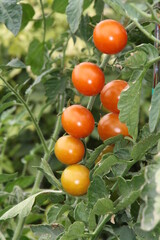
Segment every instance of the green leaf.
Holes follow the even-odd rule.
[[[6,66],[9,67],[14,68],[18,68],[25,69],[26,67],[26,66],[23,62],[16,58],[14,59],[12,59],[9,63],[8,62]]]
[[[33,8],[30,4],[26,4],[23,3],[21,4],[22,8],[22,13],[23,11],[22,19],[21,30],[25,28],[29,21],[31,21],[35,13],[34,9]]]
[[[8,182],[16,178],[17,174],[18,173],[15,173],[11,174],[0,174],[0,183],[3,183]]]
[[[87,195],[88,199],[88,206],[92,208],[96,202],[97,202],[99,198],[103,198],[108,197],[109,193],[106,187],[106,185],[102,178],[99,176],[95,176],[93,180],[92,180],[88,189]]]
[[[131,52],[133,53],[128,56],[130,57],[126,57],[124,63],[125,67],[128,67],[132,69],[143,68],[146,63],[147,63],[148,59],[148,55],[143,51],[134,51],[136,52]]]
[[[9,192],[11,192],[14,186],[18,186],[22,188],[23,189],[27,188],[28,187],[33,184],[33,183],[35,179],[35,177],[33,176],[23,176],[21,177],[20,177],[13,181],[8,183],[5,187],[5,190]]]
[[[134,160],[141,160],[144,155],[145,155],[147,151],[155,145],[156,145],[156,144],[160,138],[160,133],[156,133],[158,134],[151,134],[145,138],[141,140],[134,146],[131,154]]]
[[[4,103],[0,105],[0,113],[1,113],[8,108],[13,106],[16,105],[16,101],[10,101],[5,103]]]
[[[31,227],[30,227],[32,231],[36,236],[41,237],[37,239],[49,240],[53,240],[58,238],[57,237],[63,232],[63,227],[61,226],[53,226],[41,224],[37,225],[31,225]]]
[[[115,229],[115,233],[117,234],[117,238],[121,240],[136,240],[134,232],[129,226],[121,226],[123,227],[119,227]]]
[[[19,31],[21,26],[22,12],[22,8],[20,4],[19,3],[18,5],[16,0],[9,1],[11,0],[1,0],[0,3],[0,22],[4,23],[9,30],[16,36],[17,35]]]
[[[64,213],[66,217],[67,215],[67,211],[69,214],[70,208],[71,207],[66,204],[64,205],[56,204],[52,206],[51,206],[47,212],[47,220],[49,224],[55,223],[58,219],[59,218],[60,218]]]
[[[137,49],[137,50],[145,52],[147,55],[148,61],[152,61],[153,60],[159,56],[158,49],[153,46],[153,45],[149,43],[150,44],[142,44],[138,46],[137,45],[135,49]]]
[[[120,111],[119,117],[121,122],[125,123],[127,125],[130,135],[136,140],[138,132],[139,114],[140,103],[140,99],[141,91],[142,81],[146,72],[146,70],[142,70],[144,71],[137,71],[133,72],[132,76],[131,76],[129,84],[129,88],[121,93],[119,102],[118,103],[118,108]]]
[[[65,13],[66,8],[68,4],[68,0],[54,0],[53,2],[52,9],[56,12],[61,13]]]
[[[89,158],[86,163],[86,165],[89,169],[90,168],[94,165],[96,160],[105,147],[112,144],[117,143],[115,142],[119,141],[123,139],[123,136],[122,135],[118,135],[118,136],[110,138],[110,139],[105,140],[103,144],[97,147],[91,154]]]
[[[114,208],[113,203],[109,198],[100,198],[102,199],[98,199],[98,200],[95,204],[93,208],[93,212],[97,215],[104,215],[109,214],[114,212]]]
[[[149,114],[149,127],[151,132],[153,132],[155,129],[159,119],[160,111],[160,107],[159,109],[160,103],[160,83],[158,83],[155,88],[154,91],[151,102],[151,106]]]
[[[83,222],[77,221],[73,223],[69,228],[59,240],[76,240],[82,237],[83,237],[85,229],[85,226]]]
[[[3,214],[0,218],[0,220],[4,220],[15,217],[15,216],[19,215],[23,218],[27,216],[28,216],[31,211],[33,205],[35,201],[35,199],[38,195],[43,194],[49,193],[52,194],[62,194],[62,191],[47,190],[43,190],[45,191],[42,191],[32,195],[26,199],[16,205]]]
[[[57,178],[55,177],[52,171],[52,169],[51,169],[49,164],[43,159],[41,163],[41,166],[37,168],[41,171],[42,171],[44,175],[47,179],[53,186],[58,186],[56,187],[61,188],[61,185]]]
[[[51,78],[47,80],[46,80],[45,84],[44,82],[45,93],[48,99],[48,101],[54,103],[57,99],[58,95],[64,93],[66,86],[66,84],[67,80],[65,76],[64,77],[56,76]]]
[[[83,0],[69,0],[69,3],[66,9],[67,19],[72,33],[75,33],[78,29],[80,22],[83,9]]]
[[[131,180],[125,180],[124,178],[120,177],[118,179],[118,188],[120,193],[119,202],[115,207],[117,212],[118,211],[125,209],[128,206],[135,202],[136,199],[140,196],[142,189],[142,188],[144,184],[144,178],[143,174],[139,175],[135,175]]]
[[[144,188],[142,192],[142,197],[145,203],[142,211],[141,228],[145,231],[149,231],[153,230],[160,221],[160,164],[158,161],[158,163],[150,165],[145,168],[145,184]]]
[[[82,200],[81,202],[77,204],[75,209],[74,212],[74,217],[76,221],[80,221],[88,223],[88,211],[87,207]]]
[[[30,43],[29,47],[28,52],[26,59],[26,64],[31,66],[31,68],[34,74],[39,74],[43,66],[44,62],[44,52],[45,52],[44,48],[44,44],[39,41],[40,40],[35,39]]]
[[[94,0],[85,0],[83,4],[83,10],[84,10],[90,6],[93,1]]]
[[[104,2],[110,6],[114,11],[124,16],[126,15],[124,7],[124,2],[123,4],[121,0],[113,0],[115,1],[109,0],[104,0]]]
[[[111,155],[106,158],[106,156],[104,155],[100,163],[97,165],[93,174],[93,176],[100,175],[98,176],[103,176],[103,175],[108,173],[111,169],[111,167],[119,162],[118,158],[117,158],[113,155]]]

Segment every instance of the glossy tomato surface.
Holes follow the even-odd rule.
[[[63,136],[58,139],[55,145],[54,150],[56,156],[59,161],[65,164],[69,164],[68,165],[77,163],[82,160],[83,157],[85,153],[85,149],[84,145],[81,140],[78,139],[69,135],[65,136]]]
[[[74,196],[78,196],[83,195],[87,192],[90,182],[89,175],[89,169],[82,165],[74,164],[75,165],[68,166],[63,172],[61,178],[61,182],[64,190],[68,193]]]
[[[65,109],[62,115],[61,122],[62,120],[62,125],[65,131],[69,134],[77,138],[84,138],[91,134],[94,128],[94,119],[92,114],[89,110],[84,107],[80,105],[73,105]]]
[[[105,140],[111,137],[118,136],[116,135],[122,134],[124,136],[129,136],[128,129],[126,125],[119,120],[119,115],[115,113],[109,113],[105,115],[100,119],[100,120],[98,124],[98,131],[99,135],[102,140]]]
[[[102,90],[100,94],[100,99],[102,103],[103,106],[108,110],[112,112],[119,113],[118,104],[119,98],[120,100],[120,95],[123,90],[129,86],[127,82],[122,80],[113,80],[105,85]]]
[[[94,29],[93,36],[94,43],[97,49],[102,52],[108,54],[114,54],[118,53],[123,50],[127,43],[127,33],[124,27],[118,22],[114,20],[108,19],[109,20],[100,21],[102,22],[98,23]]]
[[[72,73],[72,81],[74,86],[80,93],[84,95],[89,96],[97,95],[102,89],[104,85],[105,81],[104,73],[102,71],[98,66],[92,63],[88,62],[83,62],[76,66],[75,67]]]

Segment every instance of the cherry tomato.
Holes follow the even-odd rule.
[[[107,145],[109,146],[105,147],[96,160],[95,163],[96,165],[99,161],[100,163],[100,161],[102,158],[104,154],[111,152],[113,152],[114,146],[115,145]]]
[[[78,196],[83,195],[87,192],[90,182],[89,175],[89,169],[82,165],[74,164],[75,165],[68,166],[63,172],[61,178],[61,182],[63,187],[66,192],[74,196]]]
[[[84,145],[81,140],[78,139],[69,135],[65,136],[63,136],[57,140],[57,141],[54,148],[55,154],[58,160],[63,163],[66,164],[73,164],[77,163],[82,160],[83,157],[85,152],[85,148]]]
[[[84,107],[80,105],[72,105],[64,110],[61,121],[62,121],[62,125],[65,131],[69,134],[77,138],[84,138],[91,134],[94,128],[94,119],[92,114],[89,110]]]
[[[122,134],[124,136],[129,136],[128,129],[126,125],[119,120],[119,115],[115,113],[109,113],[105,115],[104,115],[100,120],[98,124],[98,131],[99,135],[102,140],[105,140],[111,137],[113,137],[117,135]]]
[[[75,67],[72,73],[72,81],[74,86],[80,93],[84,95],[89,96],[97,95],[102,89],[104,85],[105,81],[104,73],[102,71],[98,66],[92,63],[88,62],[83,62],[76,66]]]
[[[105,85],[102,90],[100,94],[100,98],[103,106],[108,110],[112,112],[119,113],[118,104],[119,98],[120,100],[120,95],[122,91],[123,90],[129,86],[126,81],[120,80],[113,80]]]
[[[127,43],[127,33],[124,27],[118,22],[114,20],[108,19],[109,20],[104,20],[97,24],[95,28],[94,27],[93,37],[94,43],[97,49],[103,53],[110,54],[114,54],[118,53],[123,50]]]

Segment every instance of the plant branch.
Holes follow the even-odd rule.
[[[23,105],[27,111],[36,129],[37,133],[39,137],[45,152],[46,153],[48,152],[48,148],[45,140],[41,130],[37,122],[32,113],[30,109],[25,101],[17,91],[16,93],[16,90],[3,78],[0,74],[0,78],[4,83],[8,89],[12,92]]]
[[[42,10],[43,24],[43,30],[44,28],[43,37],[43,45],[45,43],[46,31],[46,20],[45,16],[43,3],[42,0],[40,0],[41,10]]]

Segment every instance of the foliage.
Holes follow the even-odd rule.
[[[1,51],[0,62],[0,180],[1,187],[0,194],[0,239],[15,240],[39,239],[74,240],[81,239],[96,240],[100,239],[117,240],[158,240],[160,233],[159,229],[160,219],[159,207],[160,201],[160,161],[159,156],[160,146],[159,83],[155,86],[153,97],[151,95],[153,91],[152,86],[157,74],[153,69],[160,71],[158,61],[160,61],[158,45],[159,47],[160,41],[154,34],[155,25],[160,25],[158,0],[131,1],[111,0],[52,0],[40,1],[30,0],[25,2],[16,0],[12,1],[2,0],[0,4],[0,20],[1,24],[0,47]],[[80,104],[88,108],[92,113],[96,122],[96,126],[92,134],[83,140],[85,147],[85,155],[80,164],[84,165],[90,169],[90,185],[86,194],[78,197],[71,196],[63,190],[60,180],[62,172],[66,166],[58,161],[54,153],[54,146],[57,139],[65,133],[61,125],[61,117],[63,109],[74,104]],[[118,105],[120,112],[119,119],[127,125],[130,136],[124,137],[120,135],[108,139],[103,142],[98,138],[97,123],[102,115],[107,112],[101,105],[99,95],[91,97],[81,95],[73,86],[71,79],[72,72],[75,66],[82,62],[91,62],[98,65],[104,71],[106,83],[116,79],[122,79],[128,82],[129,88],[122,92]],[[128,37],[127,47],[117,54],[109,56],[101,53],[95,48],[93,40],[93,27],[103,19],[113,19],[121,22],[127,31]],[[106,147],[114,144],[114,152],[104,152]],[[99,156],[101,156],[101,162],[94,164]]]

